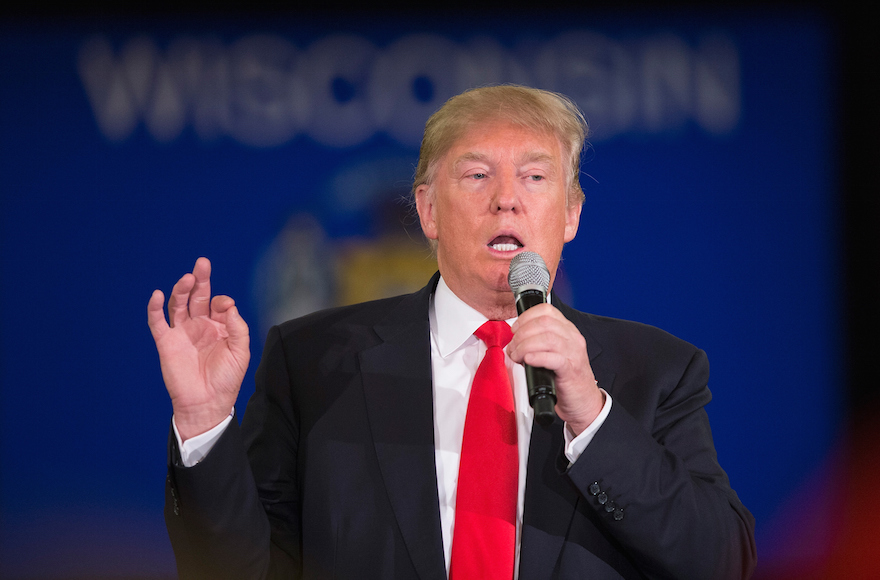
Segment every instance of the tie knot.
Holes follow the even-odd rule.
[[[512,338],[512,332],[509,325],[504,321],[493,321],[489,320],[477,329],[474,334],[486,344],[488,348],[495,347],[504,347],[509,343]]]

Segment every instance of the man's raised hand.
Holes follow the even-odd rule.
[[[172,401],[176,427],[183,441],[211,429],[228,416],[234,405],[250,359],[248,326],[241,317],[232,298],[223,295],[211,298],[210,287],[211,263],[206,257],[197,259],[192,273],[185,274],[173,287],[168,303],[169,324],[163,311],[164,293],[155,289],[148,303],[148,323],[158,350],[163,378]]]

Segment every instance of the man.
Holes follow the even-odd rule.
[[[147,310],[174,412],[166,498],[166,519],[182,578],[550,578],[739,578],[749,576],[755,564],[752,516],[739,501],[716,457],[704,405],[710,400],[705,353],[653,327],[575,312],[555,297],[518,317],[507,278],[510,260],[523,250],[537,252],[548,265],[552,286],[563,246],[577,233],[583,197],[577,175],[587,126],[574,104],[560,95],[523,87],[503,86],[472,90],[453,98],[428,121],[413,189],[422,229],[436,250],[439,271],[424,289],[414,294],[315,313],[271,329],[256,377],[257,388],[239,428],[231,412],[249,360],[247,327],[228,296],[210,297],[210,263],[203,258],[175,285],[168,303],[170,325],[164,320],[162,292],[154,292]],[[535,424],[527,400],[523,364],[551,369],[556,374],[558,420],[546,427]],[[504,355],[481,333],[486,326],[504,334],[506,326],[513,333]],[[496,363],[493,380],[484,380],[484,358]],[[508,401],[485,404],[484,387]]]

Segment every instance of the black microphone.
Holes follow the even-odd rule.
[[[514,296],[518,314],[521,314],[530,307],[547,302],[547,296],[550,280],[550,274],[541,256],[534,252],[527,251],[517,254],[511,261],[509,271],[508,281]],[[525,364],[525,370],[529,400],[535,414],[535,420],[542,425],[547,425],[553,422],[555,416],[556,392],[554,372],[545,368],[535,367]]]

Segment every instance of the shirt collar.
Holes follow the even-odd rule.
[[[479,340],[474,336],[474,332],[488,320],[485,316],[467,304],[452,292],[441,276],[433,296],[433,305],[429,313],[431,331],[441,356],[445,358],[451,353],[463,346]],[[507,320],[508,324],[512,324],[517,318]]]

